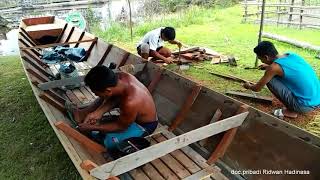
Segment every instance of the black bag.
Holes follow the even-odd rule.
[[[113,159],[117,159],[127,155],[138,151],[148,147],[150,146],[150,142],[146,139],[142,137],[134,137],[123,140],[122,142],[121,142],[117,144],[116,148],[108,150],[110,154],[110,155]]]

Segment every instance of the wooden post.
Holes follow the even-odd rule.
[[[264,20],[265,4],[266,0],[262,0],[262,10],[260,24],[259,35],[258,39],[258,43],[259,43],[261,42],[263,29],[264,24]],[[256,56],[255,67],[259,66],[258,65],[258,59]]]
[[[247,22],[248,10],[248,1],[246,0],[244,0],[244,22]]]
[[[303,15],[304,10],[305,0],[303,0],[301,1],[300,14],[300,19],[299,28],[302,29]]]
[[[292,20],[293,14],[292,16],[293,10],[295,8],[291,7],[294,5],[294,0],[291,0],[291,5],[289,9],[290,9],[288,21],[288,27],[291,25],[292,21]]]
[[[225,132],[224,136],[223,137],[216,148],[210,156],[207,162],[207,163],[211,165],[212,164],[216,162],[219,158],[223,157],[227,149],[231,143],[234,138],[235,135],[237,131],[237,127],[235,128],[233,128]],[[240,114],[248,111],[249,106],[247,105],[243,105],[241,106],[240,106],[236,114]]]

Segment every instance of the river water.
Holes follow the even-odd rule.
[[[94,12],[94,16],[100,21],[101,28],[105,29],[109,26],[112,21],[121,21],[126,22],[129,17],[129,8],[127,0],[112,0],[100,5],[95,5],[77,6],[72,7],[68,9],[59,10],[59,8],[55,10],[39,11],[35,10],[31,12],[26,11],[22,13],[18,13],[12,16],[8,15],[10,19],[13,19],[17,21],[16,24],[20,20],[22,16],[28,16],[37,15],[35,16],[44,15],[54,15],[60,18],[65,18],[70,11],[80,11],[83,16],[86,17],[89,7]],[[0,55],[14,55],[19,53],[18,48],[18,29],[13,29],[7,33],[7,40],[0,40]],[[143,0],[130,0],[132,12],[133,20],[136,23],[143,21],[142,15],[143,15]]]

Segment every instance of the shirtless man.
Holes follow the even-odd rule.
[[[113,148],[117,142],[120,142],[131,137],[140,137],[146,134],[152,134],[156,128],[158,124],[155,105],[151,95],[146,87],[136,79],[133,75],[122,72],[116,73],[104,66],[97,66],[92,68],[85,78],[85,84],[100,98],[87,108],[81,110],[80,114],[87,114],[84,119],[77,119],[80,121],[79,128],[81,132],[88,132],[97,131],[105,135],[104,144],[107,148]],[[120,107],[120,115],[116,120],[104,123],[99,123],[105,113],[116,107]]]

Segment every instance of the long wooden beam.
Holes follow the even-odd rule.
[[[85,34],[85,31],[83,31],[80,35],[79,39],[77,40],[80,41],[81,41]],[[73,47],[77,48],[79,45],[79,43],[75,43],[77,44]]]
[[[181,135],[163,142],[154,145],[147,148],[128,155],[98,167],[90,171],[90,174],[95,177],[101,179],[107,179],[108,177],[115,176],[122,174],[154,160],[163,156],[178,149],[182,148],[190,144],[209,137],[227,130],[236,127],[240,126],[249,113],[247,112],[228,118],[218,122],[213,123],[203,127],[193,130]]]
[[[24,28],[20,27],[20,30],[34,43],[32,44],[36,44],[39,43],[28,34],[28,33]]]
[[[43,45],[41,45],[30,47],[21,48],[21,50],[31,49],[35,49],[40,48],[40,49],[52,47],[58,46],[62,46],[72,44],[83,43],[87,42],[91,42],[96,41],[95,37],[94,39],[85,40],[81,41],[76,41],[61,43],[55,43]]]
[[[173,131],[175,129],[180,125],[187,115],[187,114],[190,110],[192,106],[199,94],[202,88],[202,86],[197,84],[192,88],[192,92],[191,93],[187,98],[183,105],[181,110],[179,112],[176,117],[173,121],[169,128],[169,131]]]
[[[73,26],[70,31],[65,41],[66,42],[68,42],[72,35],[74,31],[75,27]]]
[[[106,148],[103,146],[95,142],[79,132],[71,127],[67,124],[62,121],[59,121],[55,123],[55,126],[62,131],[67,135],[74,139],[90,150],[93,150],[94,152],[101,153],[106,152]]]
[[[264,96],[257,95],[253,94],[246,93],[233,91],[228,91],[227,90],[226,95],[230,95],[246,99],[249,99],[253,101],[258,102],[270,104],[272,104],[273,99],[272,97]]]
[[[26,48],[21,48],[19,49],[24,50],[31,47],[24,41],[24,40],[19,38],[19,40],[25,47]],[[36,48],[31,48],[31,50],[35,55],[39,57],[41,55],[38,51],[34,50],[38,48]],[[35,45],[34,47],[36,47]]]
[[[66,114],[66,110],[63,103],[62,105],[61,103],[56,101],[52,99],[45,93],[42,93],[38,96],[49,104],[51,105],[60,111],[61,113]]]
[[[93,48],[96,43],[97,43],[98,39],[99,38],[95,37],[93,42],[91,44],[89,48],[86,52],[85,57],[84,56],[83,61],[86,61],[89,57]]]
[[[237,127],[235,127],[225,132],[225,133],[221,140],[216,148],[210,156],[207,162],[208,164],[212,164],[216,162],[219,158],[223,157],[227,149],[230,145],[237,131]],[[240,106],[236,114],[242,114],[246,112],[246,113],[250,113],[248,111],[249,106],[247,105],[244,105]]]
[[[231,75],[225,75],[214,72],[209,72],[210,74],[223,78],[230,80],[231,80],[242,83],[247,83],[245,82],[254,83],[247,80],[241,78]]]

